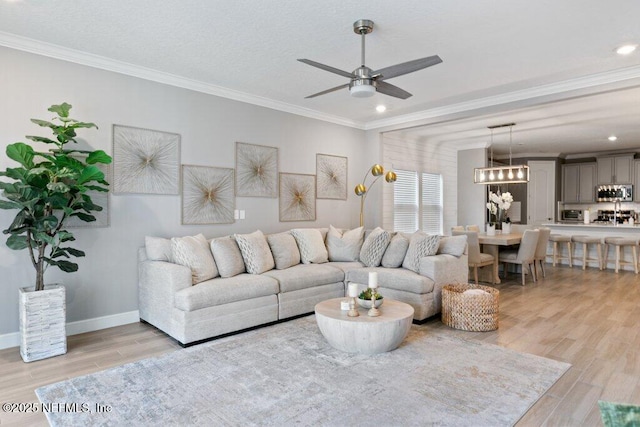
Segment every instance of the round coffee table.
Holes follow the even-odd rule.
[[[396,349],[408,334],[413,320],[414,310],[412,306],[401,302],[385,299],[380,309],[381,315],[377,317],[371,317],[367,315],[367,309],[359,308],[359,317],[349,317],[346,311],[341,311],[340,302],[345,298],[336,298],[318,303],[315,307],[316,320],[320,330],[331,346],[339,350],[351,353],[372,354],[386,352]]]

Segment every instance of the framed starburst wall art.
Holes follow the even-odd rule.
[[[301,221],[314,221],[316,217],[316,179],[315,175],[280,173],[279,188],[279,218],[280,222]]]
[[[249,144],[240,142],[236,142],[236,195],[239,197],[263,197],[276,198],[278,195],[278,148],[272,147]]]
[[[113,189],[114,193],[154,194],[173,195],[179,194],[179,179],[180,135],[171,133],[118,125],[113,125]]]
[[[182,224],[186,225],[193,224],[218,224],[234,222],[235,197],[234,190],[234,170],[229,168],[182,165]]]
[[[317,199],[330,199],[347,200],[347,167],[348,161],[347,157],[338,156],[323,154],[316,154]]]

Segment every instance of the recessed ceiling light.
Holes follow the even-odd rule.
[[[638,45],[630,44],[629,45],[625,45],[620,47],[616,49],[616,53],[620,54],[621,55],[626,55],[630,54],[636,50],[637,46]]]
[[[386,106],[382,105],[378,105],[376,108],[376,111],[380,113],[382,113],[386,111]]]
[[[608,140],[613,142],[614,141],[618,140],[616,139],[618,138],[614,135],[612,135],[608,137]]]

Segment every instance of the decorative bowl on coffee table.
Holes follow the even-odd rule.
[[[360,307],[366,308],[369,309],[371,308],[371,300],[358,298],[357,300]],[[383,304],[384,299],[380,298],[375,300],[375,307],[378,308]]]

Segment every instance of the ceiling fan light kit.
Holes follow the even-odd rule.
[[[515,124],[515,122],[487,127],[491,130],[491,146],[490,167],[478,168],[474,168],[474,183],[492,185],[514,183],[525,183],[529,182],[529,167],[526,165],[512,165],[512,129]],[[501,127],[509,127],[509,166],[493,166],[493,130]]]
[[[305,98],[312,98],[339,90],[348,87],[351,96],[359,98],[371,97],[377,92],[390,96],[402,99],[408,99],[412,94],[398,87],[388,83],[384,80],[414,72],[441,63],[441,58],[436,55],[386,67],[375,71],[365,65],[365,36],[373,31],[374,22],[367,19],[362,19],[354,22],[353,27],[355,33],[361,36],[361,66],[350,73],[330,66],[306,59],[297,59],[301,62],[350,79],[349,83],[345,84],[310,95]]]

